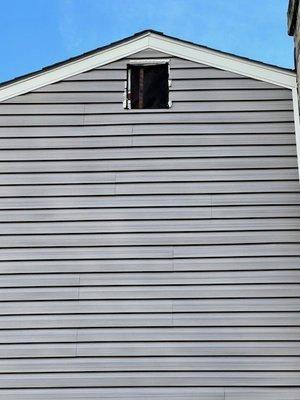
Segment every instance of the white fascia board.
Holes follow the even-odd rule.
[[[12,97],[26,93],[42,87],[95,68],[115,61],[119,59],[143,50],[149,48],[149,43],[148,39],[149,33],[116,45],[110,48],[102,50],[95,54],[61,65],[56,68],[49,70],[13,83],[2,88],[0,88],[0,101],[3,101]]]
[[[7,85],[0,89],[0,101],[35,90],[46,85],[56,82],[131,55],[137,52],[147,49],[153,49],[188,60],[204,64],[232,72],[255,79],[265,81],[283,87],[291,89],[296,88],[296,80],[295,73],[287,71],[283,71],[278,68],[246,60],[216,51],[204,48],[175,39],[152,33],[147,32],[144,34],[133,38],[106,49],[101,50],[97,53],[72,61],[52,69]]]
[[[252,78],[260,80],[291,89],[296,86],[296,77],[294,72],[287,71],[283,71],[278,68],[266,65],[249,60],[244,60],[241,58],[233,56],[209,49],[199,47],[199,46],[183,42],[179,40],[173,39],[155,34],[152,33],[149,37],[149,44],[150,48],[192,61],[204,64]]]

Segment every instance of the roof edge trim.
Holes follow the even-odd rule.
[[[166,36],[161,36],[153,33],[149,37],[149,44],[151,48],[183,58],[192,61],[205,64],[255,79],[257,79],[271,83],[280,86],[292,89],[296,86],[296,75],[294,71],[285,70],[277,67],[246,59],[226,53],[221,52],[196,45]]]
[[[82,73],[99,66],[104,65],[142,50],[149,48],[149,42],[148,37],[151,33],[146,33],[138,37],[133,36],[125,42],[118,43],[108,48],[100,49],[98,53],[85,56],[79,59],[71,60],[68,62],[48,70],[37,72],[37,74],[31,75],[15,82],[9,83],[0,88],[0,101],[3,101],[12,97],[26,93],[47,85],[51,84],[75,75]]]
[[[6,84],[0,88],[0,101],[6,100],[12,97],[26,93],[86,71],[109,63],[149,48],[188,60],[204,64],[270,83],[291,89],[296,88],[296,76],[294,72],[271,66],[229,54],[221,52],[152,31],[145,31],[105,47],[97,51],[69,61],[50,69],[26,76],[22,79]]]

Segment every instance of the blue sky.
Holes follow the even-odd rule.
[[[138,31],[149,28],[158,30],[167,34],[208,46],[217,49],[288,68],[293,68],[293,42],[286,32],[286,15],[288,0],[9,0],[0,0],[1,11],[0,40],[1,59],[0,66],[0,82],[41,68],[133,34]]]

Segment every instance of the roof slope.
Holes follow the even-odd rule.
[[[41,87],[106,64],[128,56],[142,50],[148,49],[152,49],[160,51],[182,58],[192,61],[206,64],[210,66],[226,70],[288,88],[294,88],[296,83],[294,71],[249,59],[213,49],[190,42],[169,36],[153,30],[146,30],[137,33],[131,36],[69,59],[52,65],[35,72],[21,76],[0,84],[0,101],[37,89]]]

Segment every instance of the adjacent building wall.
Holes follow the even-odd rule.
[[[295,58],[295,66],[297,73],[297,79],[299,83],[300,73],[300,15],[299,0],[291,0],[289,1],[288,12],[288,32],[290,36],[294,36],[295,50],[294,48]]]
[[[122,60],[14,98],[0,104],[0,358],[0,400],[86,400],[90,399],[157,400],[288,400],[300,398],[300,189],[298,178],[291,92],[277,86],[171,57],[171,89],[172,109],[158,111],[124,110],[122,106],[127,60]],[[133,57],[166,57],[160,53],[147,51]]]

